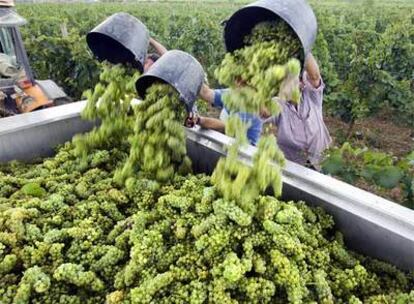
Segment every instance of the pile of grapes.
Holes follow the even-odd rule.
[[[254,162],[261,170],[239,166],[235,159],[219,168],[212,176],[185,174],[189,164],[186,156],[184,131],[177,126],[183,123],[184,107],[179,105],[177,93],[165,85],[153,85],[143,103],[133,106],[133,86],[137,75],[130,76],[124,67],[105,68],[100,83],[88,95],[89,101],[85,111],[86,117],[100,120],[100,127],[60,147],[55,157],[46,159],[36,164],[9,163],[0,167],[0,303],[74,303],[140,304],[147,303],[371,303],[414,303],[413,277],[388,264],[346,250],[341,233],[335,230],[333,218],[319,208],[311,208],[303,202],[284,202],[262,193],[269,186],[280,190],[280,171],[275,175],[264,168],[270,159],[282,165],[283,159],[276,147],[274,138],[266,137],[261,141]],[[291,71],[291,64],[278,63],[273,70]],[[243,135],[232,128],[225,128],[240,139],[239,145],[243,144]],[[233,118],[236,125],[244,122]]]

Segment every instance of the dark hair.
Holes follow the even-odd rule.
[[[151,53],[146,56],[154,62],[156,62],[160,57],[161,56],[155,53]]]

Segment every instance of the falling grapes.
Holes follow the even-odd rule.
[[[158,84],[150,87],[144,101],[136,106],[135,111],[135,115],[136,119],[134,127],[134,133],[131,139],[131,147],[129,156],[124,167],[116,174],[116,178],[120,180],[132,175],[136,168],[148,173],[150,177],[159,181],[166,181],[170,179],[174,176],[175,172],[184,173],[191,171],[191,162],[186,154],[185,133],[182,127],[185,117],[184,107],[179,99],[179,93],[167,84]]]
[[[300,95],[298,85],[290,85],[291,81],[299,78],[300,64],[298,60],[288,58],[297,49],[299,44],[286,25],[279,23],[277,27],[272,23],[260,23],[254,29],[248,40],[250,44],[232,54],[227,54],[221,65],[216,71],[216,76],[220,82],[231,88],[230,92],[224,96],[224,103],[231,112],[230,116],[226,123],[226,134],[236,138],[235,143],[230,147],[226,158],[221,158],[212,176],[215,184],[227,200],[234,200],[239,202],[244,208],[251,209],[248,205],[260,194],[271,188],[276,196],[281,195],[282,185],[281,170],[285,162],[283,154],[277,146],[275,137],[270,134],[262,136],[258,144],[258,149],[253,158],[253,166],[246,165],[238,157],[238,151],[247,141],[245,134],[248,127],[248,121],[242,121],[237,113],[244,112],[259,116],[262,109],[266,109],[273,115],[277,115],[280,111],[278,105],[272,98],[283,91],[283,97],[299,103]]]

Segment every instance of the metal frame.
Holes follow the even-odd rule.
[[[30,66],[28,58],[20,32],[19,27],[27,23],[27,21],[22,17],[12,8],[0,7],[0,17],[10,17],[10,22],[6,23],[1,23],[0,27],[6,28],[11,30],[12,38],[14,42],[16,55],[17,57],[17,61],[23,65],[27,77],[30,82],[34,85],[34,78],[33,73]]]
[[[357,251],[392,263],[405,270],[414,270],[414,211],[330,177],[288,161],[283,171],[283,180],[284,184],[283,199],[303,200],[315,206],[321,206],[333,215],[338,228],[344,235],[348,246]],[[87,131],[93,127],[94,123],[84,121],[80,117],[80,113],[85,105],[83,101],[57,107],[0,119],[0,163],[16,159],[27,161],[37,157],[53,155],[53,147],[70,139],[74,134]],[[226,154],[226,148],[232,143],[232,139],[218,132],[194,128],[186,129],[188,154],[192,158],[195,171],[210,173],[220,157]],[[240,158],[250,165],[256,147],[248,146],[240,152]]]
[[[35,85],[33,72],[30,66],[26,50],[25,49],[21,35],[19,28],[16,25],[15,27],[11,27],[12,35],[14,42],[15,40],[16,52],[18,62],[21,62],[23,66],[26,73],[27,78],[34,86],[34,83]]]

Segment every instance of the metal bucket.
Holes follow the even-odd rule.
[[[137,80],[136,85],[137,91],[141,98],[145,98],[146,91],[153,83],[158,82],[166,83],[171,85],[179,92],[181,101],[183,101],[189,111],[193,108],[194,103],[197,98],[203,82],[204,80],[204,71],[200,63],[191,55],[185,52],[177,50],[171,50],[166,53],[152,65],[146,73]]]
[[[233,14],[226,22],[224,32],[224,38],[227,51],[232,52],[245,46],[245,37],[249,35],[254,27],[259,23],[267,21],[277,21],[281,19],[285,21],[292,29],[296,34],[302,45],[303,53],[302,61],[311,50],[312,46],[315,41],[317,33],[317,22],[313,10],[305,0],[259,0],[244,7]]]
[[[88,33],[86,37],[87,43],[94,55],[101,61],[106,60],[114,64],[130,64],[142,72],[149,44],[149,32],[146,26],[136,18],[126,13],[116,13],[105,20]]]

